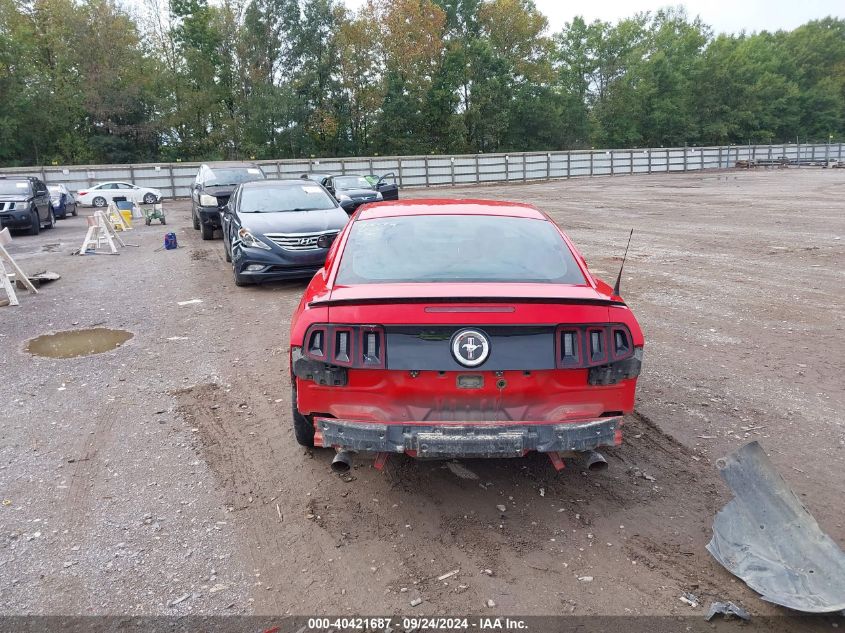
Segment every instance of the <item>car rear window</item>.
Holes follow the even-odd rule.
[[[372,188],[372,184],[364,177],[360,176],[343,176],[339,177],[334,177],[334,186],[339,189],[348,189],[359,188],[368,189]]]
[[[336,208],[336,204],[327,192],[320,185],[305,182],[304,183],[290,186],[276,186],[272,185],[244,187],[241,194],[238,209],[242,213],[264,213],[294,211],[304,211]]]
[[[553,224],[545,220],[511,217],[471,215],[420,215],[359,220],[353,225],[340,262],[336,283],[343,285],[400,282],[530,282],[572,284],[584,284],[585,280],[569,248]]]

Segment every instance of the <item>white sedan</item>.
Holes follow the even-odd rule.
[[[135,185],[125,182],[104,182],[77,192],[77,202],[84,205],[98,207],[104,207],[115,198],[120,198],[146,204],[153,204],[161,200],[162,194],[160,190]]]

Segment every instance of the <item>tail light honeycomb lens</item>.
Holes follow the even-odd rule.
[[[385,364],[385,336],[383,328],[379,326],[337,325],[320,324],[311,326],[306,333],[304,354],[308,358],[339,366],[357,368],[383,368]]]
[[[561,325],[556,330],[556,367],[561,368],[582,368],[598,366],[630,358],[634,353],[631,333],[624,324],[604,324],[602,325]]]

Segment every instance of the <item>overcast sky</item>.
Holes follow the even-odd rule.
[[[845,19],[845,0],[687,0],[683,2],[670,2],[654,0],[593,0],[589,2],[576,2],[569,0],[535,0],[536,7],[549,18],[551,31],[556,31],[577,15],[583,15],[588,22],[597,19],[614,22],[618,19],[632,16],[635,12],[650,11],[669,5],[683,4],[691,17],[698,16],[716,32],[737,32],[744,30],[748,32],[765,30],[774,31],[780,29],[790,30],[812,19],[817,19],[830,15]],[[346,0],[347,7],[356,8],[363,4],[363,0]]]

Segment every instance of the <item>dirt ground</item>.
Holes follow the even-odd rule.
[[[393,458],[383,474],[361,461],[347,478],[329,472],[329,450],[305,451],[294,442],[290,419],[287,328],[305,282],[236,289],[219,240],[204,243],[190,225],[186,201],[166,203],[168,225],[135,228],[120,255],[70,256],[86,232],[84,217],[68,219],[37,237],[16,236],[10,250],[28,271],[47,269],[63,275],[34,297],[21,293],[21,308],[0,307],[0,368],[3,411],[0,433],[0,600],[4,614],[454,614],[479,613],[702,616],[710,600],[732,600],[756,616],[782,614],[721,568],[705,550],[715,512],[731,497],[713,462],[749,441],[758,440],[830,537],[845,547],[845,388],[845,338],[841,316],[845,303],[845,170],[792,169],[584,179],[509,186],[405,191],[402,196],[512,199],[535,203],[567,230],[594,269],[607,279],[615,277],[630,227],[635,229],[621,290],[647,335],[636,413],[626,423],[624,445],[607,453],[610,469],[589,475],[571,467],[557,475],[545,457],[450,463]],[[135,337],[112,352],[65,360],[32,357],[23,350],[28,339],[45,333],[95,325],[130,330]],[[168,230],[176,231],[181,249],[156,251]],[[678,600],[684,591],[700,597],[695,609]]]

